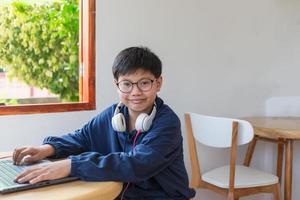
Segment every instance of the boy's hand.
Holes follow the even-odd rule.
[[[25,183],[28,182],[31,184],[47,180],[52,180],[62,178],[69,176],[69,175],[71,171],[71,160],[69,159],[65,159],[67,160],[63,160],[49,163],[30,168],[26,170],[22,173],[16,177],[15,182],[21,183]]]
[[[51,145],[45,144],[47,145],[42,145],[38,147],[26,147],[16,148],[13,153],[13,161],[15,165],[20,165],[20,164],[24,157],[26,157],[24,160],[24,162],[29,164],[32,163],[36,162],[54,154],[54,149]]]

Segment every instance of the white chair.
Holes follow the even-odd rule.
[[[200,188],[209,189],[226,196],[228,200],[238,200],[240,197],[258,193],[274,193],[274,200],[280,200],[280,194],[278,177],[272,174],[268,173],[242,165],[236,165],[237,146],[249,143],[253,138],[254,135],[252,126],[249,122],[242,120],[226,118],[206,116],[194,113],[186,113],[185,118],[187,133],[187,137],[189,149],[192,171],[192,176],[190,184],[195,189]],[[196,144],[195,140],[200,143],[210,147],[221,148],[230,147],[230,165],[219,167],[208,171],[202,174],[197,154]]]

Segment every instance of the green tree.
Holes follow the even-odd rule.
[[[15,78],[28,84],[42,89],[45,88],[55,94],[58,94],[62,100],[69,101],[78,101],[79,97],[78,88],[78,78],[79,80],[78,67],[79,63],[78,58],[79,28],[79,15],[78,0],[62,0],[43,4],[32,4],[19,1],[15,1],[10,4],[4,5],[0,7],[0,66],[4,66],[7,71],[10,78]]]

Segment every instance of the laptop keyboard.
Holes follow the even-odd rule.
[[[13,165],[12,160],[0,160],[0,188],[3,187],[8,187],[16,185],[19,185],[19,183],[14,182],[15,179],[17,175],[18,175],[24,170],[25,166],[19,166]]]

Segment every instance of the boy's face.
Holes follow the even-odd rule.
[[[138,69],[133,73],[119,76],[118,80],[114,80],[116,84],[121,82],[122,81],[126,81],[126,86],[131,83],[135,83],[139,82],[140,80],[140,84],[139,86],[141,87],[146,84],[147,84],[147,81],[146,81],[144,85],[142,79],[143,80],[153,80],[151,89],[150,89],[146,91],[142,91],[138,86],[137,84],[133,84],[131,92],[125,93],[121,91],[118,88],[118,92],[120,100],[129,110],[129,114],[133,114],[137,115],[140,113],[150,113],[152,109],[153,104],[155,100],[157,92],[159,92],[162,84],[162,77],[160,77],[156,79],[154,75],[149,71],[146,71],[142,69]]]

